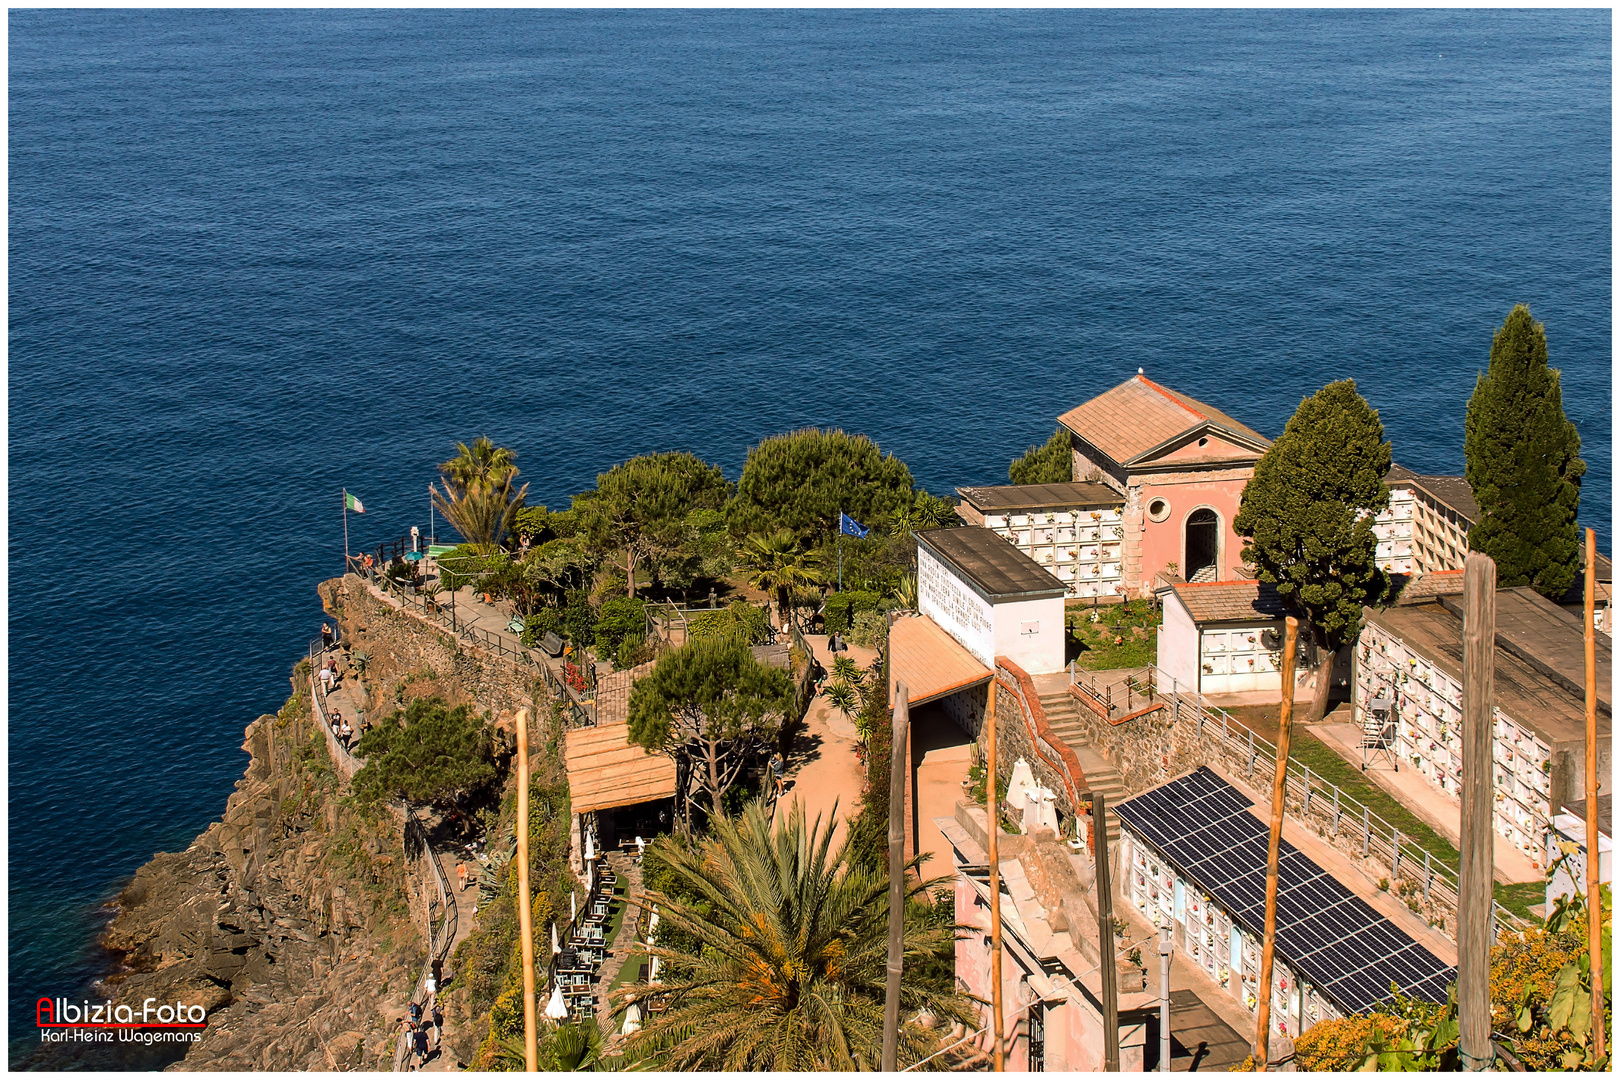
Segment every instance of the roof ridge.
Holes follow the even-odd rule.
[[[1175,588],[1205,587],[1218,586],[1247,585],[1263,586],[1268,585],[1275,587],[1273,583],[1260,582],[1256,579],[1234,579],[1236,580],[1200,582],[1184,582],[1174,584]]]
[[[1192,415],[1203,421],[1212,422],[1211,418],[1193,409],[1167,388],[1149,379],[1144,374],[1140,373],[1134,378],[1140,381]]]

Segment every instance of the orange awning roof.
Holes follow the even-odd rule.
[[[976,685],[988,683],[992,676],[991,671],[931,619],[925,616],[912,616],[896,620],[889,632],[892,678],[906,685],[909,704],[918,705]]]
[[[674,761],[665,754],[652,754],[628,742],[628,726],[624,723],[611,723],[592,727],[569,730],[565,736],[567,772],[572,812],[579,813],[632,805],[674,796],[676,789],[676,769]]]

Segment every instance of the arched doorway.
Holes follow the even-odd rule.
[[[1186,579],[1190,582],[1214,581],[1218,579],[1219,535],[1219,518],[1213,510],[1201,508],[1188,515],[1185,524],[1185,567]]]

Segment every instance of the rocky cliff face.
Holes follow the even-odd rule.
[[[385,809],[372,818],[339,803],[340,783],[310,712],[307,687],[295,674],[293,696],[278,716],[264,715],[247,727],[245,747],[253,758],[222,816],[183,852],[162,854],[140,870],[123,894],[104,943],[124,958],[126,969],[107,980],[108,997],[138,1005],[149,996],[208,1009],[207,1029],[175,1069],[299,1070],[390,1069],[389,1035],[402,1016],[426,949],[414,913],[399,820]]]

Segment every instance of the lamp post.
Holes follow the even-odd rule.
[[[1160,995],[1160,1051],[1159,1072],[1171,1072],[1170,970],[1173,946],[1173,927],[1168,920],[1159,927],[1160,935],[1158,946],[1161,978]]]

